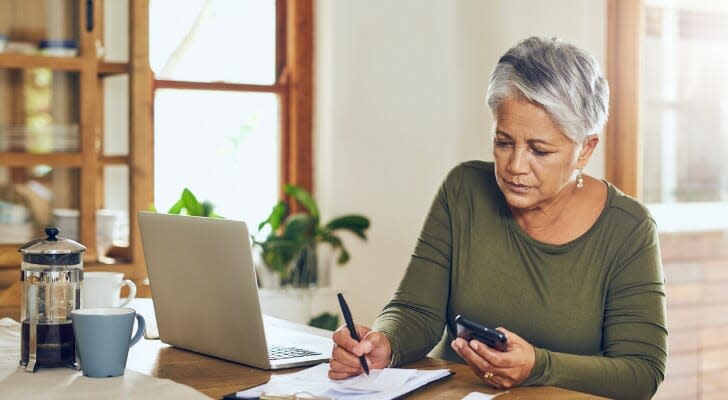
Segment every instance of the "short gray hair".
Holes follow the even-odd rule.
[[[522,41],[510,49],[501,57],[490,78],[487,95],[487,103],[493,113],[497,113],[503,101],[509,98],[521,96],[544,107],[555,123],[561,127],[564,134],[576,143],[582,143],[587,136],[598,133],[603,127],[608,117],[609,99],[609,87],[594,57],[576,46],[554,39],[531,37]]]

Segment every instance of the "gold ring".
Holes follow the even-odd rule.
[[[486,379],[490,379],[494,376],[493,372],[488,372],[490,371],[483,373],[483,377]]]

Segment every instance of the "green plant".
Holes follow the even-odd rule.
[[[331,331],[335,331],[339,326],[339,316],[328,312],[323,312],[315,317],[313,317],[309,320],[308,325]]]
[[[361,215],[351,214],[337,217],[325,224],[321,223],[317,204],[309,192],[295,185],[287,184],[284,188],[284,192],[299,203],[305,211],[289,214],[291,207],[286,200],[279,201],[274,207],[269,217],[258,225],[258,234],[254,236],[253,243],[261,249],[262,258],[267,267],[279,274],[282,283],[294,286],[305,287],[317,282],[317,266],[316,243],[327,243],[338,253],[337,264],[342,265],[349,261],[350,255],[336,231],[348,231],[366,241],[366,231],[370,225],[369,219]]]
[[[216,218],[223,218],[223,217],[214,212],[214,204],[206,200],[202,202],[199,202],[195,195],[187,188],[184,188],[179,199],[167,212],[169,214],[181,214],[193,216],[198,216]],[[156,211],[153,205],[150,209],[152,211]]]

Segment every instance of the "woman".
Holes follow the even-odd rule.
[[[667,357],[664,285],[656,227],[646,208],[608,183],[583,174],[608,115],[608,86],[594,58],[576,47],[556,40],[531,37],[514,46],[500,59],[491,77],[487,98],[495,120],[493,162],[467,162],[456,167],[448,175],[432,205],[411,260],[400,286],[371,328],[357,326],[362,342],[354,341],[345,328],[335,331],[329,377],[337,380],[362,373],[357,357],[364,353],[371,369],[406,364],[427,355],[467,363],[485,384],[498,388],[532,385],[553,385],[614,398],[649,398],[663,379]],[[507,333],[508,349],[501,353],[475,340],[457,339],[454,318],[459,314]]]

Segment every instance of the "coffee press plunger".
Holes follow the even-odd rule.
[[[76,366],[75,339],[70,315],[72,311],[80,308],[81,300],[80,292],[83,275],[83,254],[87,248],[75,241],[58,237],[59,229],[54,227],[44,229],[48,238],[39,238],[27,243],[18,250],[22,254],[21,275],[22,286],[21,319],[21,356],[20,365],[25,367],[25,372],[35,372],[38,367]]]

